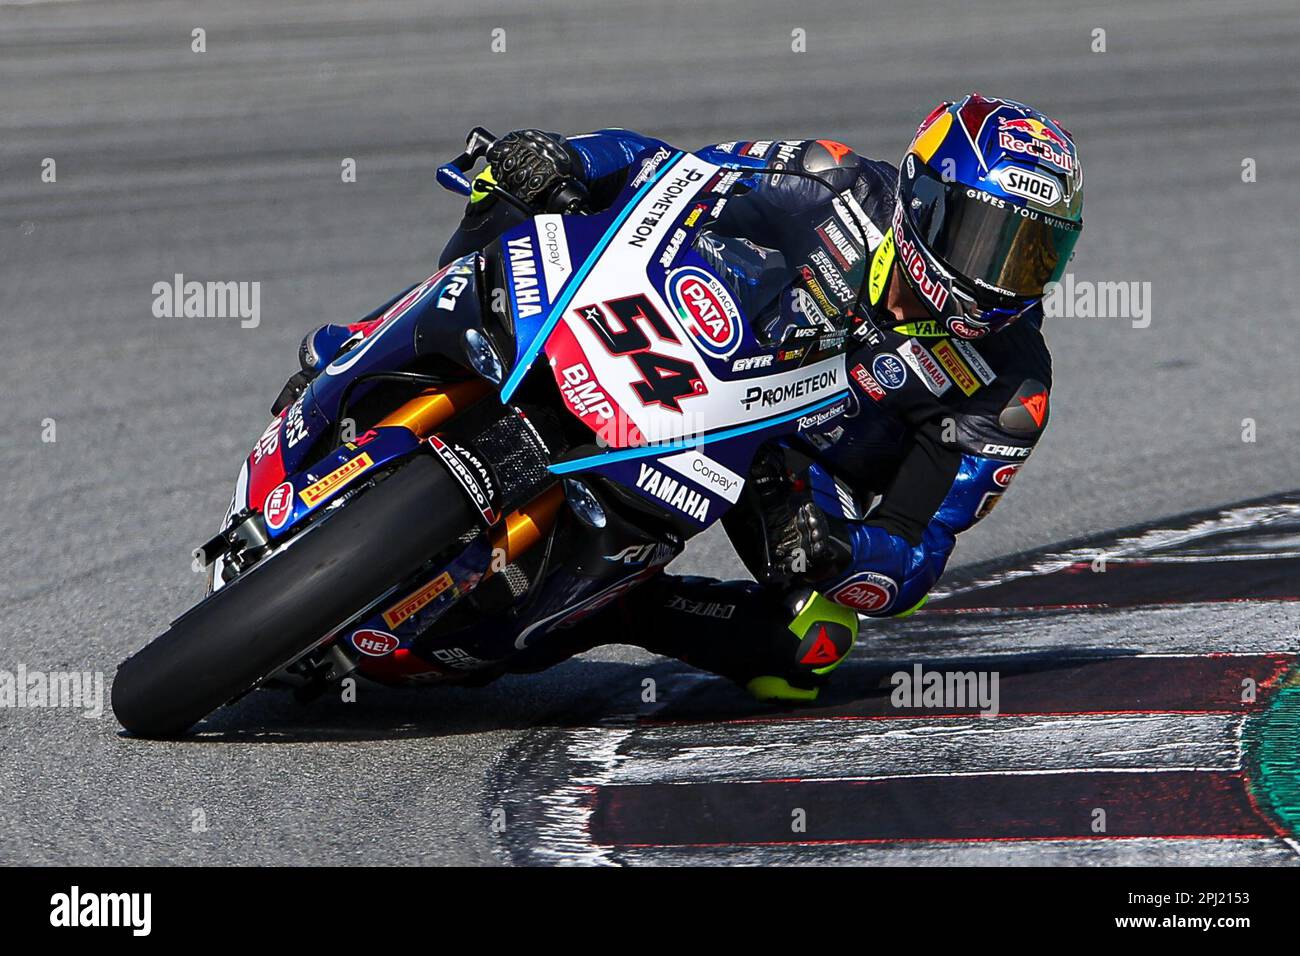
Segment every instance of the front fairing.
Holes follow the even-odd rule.
[[[501,241],[502,278],[513,319],[517,352],[501,393],[507,400],[530,374],[550,376],[567,411],[586,426],[591,436],[551,467],[554,474],[594,473],[672,519],[688,535],[712,523],[738,501],[755,451],[765,440],[797,432],[808,415],[847,408],[842,334],[813,324],[799,309],[796,279],[774,250],[699,240],[727,200],[735,175],[694,155],[648,151],[615,205],[596,216],[540,216],[503,234]],[[786,321],[777,338],[765,334],[778,318]]]

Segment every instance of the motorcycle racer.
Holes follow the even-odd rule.
[[[898,167],[862,156],[832,140],[756,140],[709,145],[695,154],[714,164],[742,167],[743,194],[734,196],[703,236],[779,251],[801,277],[803,311],[809,323],[850,336],[846,362],[854,397],[880,414],[856,414],[817,447],[790,444],[765,451],[749,476],[755,508],[730,512],[723,524],[756,583],[654,574],[511,664],[513,670],[535,670],[602,643],[632,643],[731,678],[761,699],[810,700],[851,649],[861,616],[904,616],[918,609],[944,570],[957,538],[995,507],[1048,425],[1052,362],[1041,331],[1043,286],[1061,278],[1082,227],[1082,171],[1071,133],[1025,104],[973,94],[936,108],[921,124]],[[637,157],[667,144],[629,130],[609,129],[567,138],[531,129],[507,134],[490,148],[461,225],[442,253],[441,264],[482,247],[519,221],[520,212],[491,195],[495,182],[541,212],[561,189],[577,184],[587,207],[599,211],[619,194]],[[303,375],[309,377],[363,328],[326,325],[303,342]]]

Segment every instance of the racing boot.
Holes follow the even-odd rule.
[[[277,416],[300,396],[313,379],[331,362],[362,339],[367,332],[367,323],[346,326],[330,324],[324,325],[308,333],[300,343],[299,354],[300,370],[290,376],[271,408],[272,415]]]
[[[793,616],[788,625],[774,635],[769,652],[771,671],[751,678],[743,686],[756,699],[790,702],[811,702],[816,700],[821,686],[832,672],[846,659],[856,639],[859,621],[855,612],[828,599],[815,591],[806,590],[790,595],[788,599]]]

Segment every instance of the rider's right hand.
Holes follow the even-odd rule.
[[[583,170],[580,162],[562,138],[534,129],[513,131],[500,138],[487,150],[486,157],[492,177],[499,186],[534,208],[544,209],[553,194],[565,185],[581,178]]]

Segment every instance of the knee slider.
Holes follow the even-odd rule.
[[[834,602],[814,591],[805,602],[787,629],[799,640],[794,650],[794,667],[799,672],[822,676],[830,673],[846,659],[856,639],[859,619],[854,611]]]

